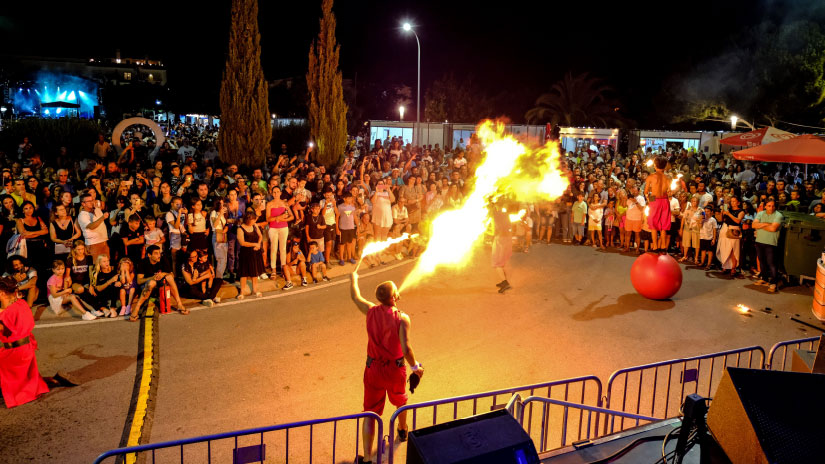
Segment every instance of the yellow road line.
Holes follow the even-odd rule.
[[[144,320],[143,352],[141,380],[134,413],[131,423],[128,441],[126,447],[139,446],[146,415],[150,392],[152,375],[154,360],[153,331],[154,327],[154,310],[148,308]],[[135,453],[126,455],[126,464],[135,464],[137,457]]]

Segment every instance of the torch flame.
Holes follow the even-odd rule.
[[[519,213],[509,214],[509,219],[511,223],[520,221],[526,212],[526,211],[527,210],[523,209],[519,211],[517,212]],[[503,211],[506,212],[506,210]]]
[[[653,165],[653,161],[654,160],[650,159],[646,161],[645,165],[648,167],[654,166]]]
[[[678,189],[680,184],[680,180],[683,176],[683,174],[679,173],[676,178],[673,179],[671,183],[670,188],[672,190],[676,190]]]
[[[418,233],[411,236],[407,233],[403,233],[400,237],[394,238],[389,239],[385,241],[368,243],[364,248],[361,255],[362,258],[372,254],[378,253],[386,249],[393,244],[401,242],[410,238],[418,237]]]
[[[402,285],[401,290],[413,286],[432,273],[440,266],[462,267],[469,260],[471,252],[485,232],[489,220],[488,202],[504,195],[510,195],[514,200],[523,202],[549,200],[559,197],[566,190],[568,179],[559,169],[560,152],[556,143],[550,142],[536,149],[530,149],[510,135],[504,135],[504,124],[485,121],[478,128],[477,132],[479,140],[485,148],[486,156],[476,170],[473,188],[460,208],[443,212],[432,221],[430,228],[431,234],[428,246]]]
[[[749,313],[751,310],[749,307],[743,304],[740,304],[736,305],[737,310],[743,314]]]

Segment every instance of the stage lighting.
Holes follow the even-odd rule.
[[[57,108],[56,113],[56,114],[60,114],[62,109],[61,108]]]
[[[78,93],[81,98],[84,97],[85,97],[86,94],[82,91],[78,91]]]
[[[51,114],[50,113],[50,112],[47,108],[45,111],[46,116],[47,115]]]
[[[75,101],[76,99],[75,91],[73,91],[68,95],[67,100],[70,101]]]

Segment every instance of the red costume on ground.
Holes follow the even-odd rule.
[[[397,407],[407,404],[406,385],[406,368],[399,335],[401,320],[401,313],[395,306],[377,305],[369,309],[366,317],[368,340],[368,364],[364,372],[364,410],[374,412],[380,416],[383,412],[385,401],[385,396],[389,398],[390,403]]]
[[[0,334],[0,343],[12,343],[29,336],[29,343],[17,347],[0,349],[0,386],[6,406],[10,408],[27,403],[50,391],[39,373],[35,355],[37,344],[31,332],[35,324],[31,309],[24,300],[18,299],[0,313],[0,322],[3,328]]]
[[[670,202],[666,196],[664,197],[658,198],[650,204],[648,219],[648,224],[650,228],[656,231],[670,231],[671,225]]]

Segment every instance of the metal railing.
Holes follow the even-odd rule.
[[[509,399],[516,393],[526,396],[544,395],[549,398],[557,398],[565,401],[572,400],[584,404],[601,405],[602,385],[597,376],[585,376],[562,380],[456,397],[403,406],[394,412],[390,419],[386,452],[389,464],[394,462],[396,423],[400,414],[404,413],[411,414],[408,430],[412,431],[424,426],[435,425],[460,418],[505,408]],[[533,418],[532,411],[528,411],[528,418],[526,430],[529,435],[534,421],[540,418]]]
[[[777,343],[770,349],[765,369],[785,371],[790,369],[788,361],[794,351],[787,348],[792,347],[795,349],[805,349],[814,351],[818,349],[820,337],[812,337],[808,338],[790,340]],[[781,358],[776,357],[781,351]]]
[[[112,457],[120,457],[126,462],[133,462],[142,453],[146,463],[169,462],[186,463],[232,462],[234,464],[246,464],[266,461],[269,450],[269,458],[281,462],[281,458],[273,458],[279,455],[283,456],[283,462],[289,463],[290,458],[298,458],[300,462],[318,462],[327,461],[333,463],[343,454],[346,460],[354,460],[358,454],[361,441],[360,424],[362,420],[372,419],[377,422],[376,429],[378,438],[383,436],[383,422],[379,416],[371,412],[355,414],[330,418],[304,421],[216,434],[110,450],[100,455],[93,463],[99,464]],[[354,447],[346,446],[347,450],[354,448],[354,455],[340,449],[338,435],[343,434],[342,430],[354,424]],[[290,442],[302,444],[307,454],[290,453]],[[332,436],[330,441],[326,435],[318,432],[318,428],[331,429]],[[379,439],[377,455],[382,456],[381,440]],[[294,429],[306,429],[299,432]],[[240,441],[240,437],[249,437]]]
[[[541,424],[539,441],[533,440],[539,453],[558,449],[579,442],[596,439],[602,436],[639,426],[659,419],[651,417],[580,404],[540,397],[529,397],[521,403],[520,414],[515,417],[523,426],[523,415],[525,410],[532,410],[533,403],[541,403]],[[625,419],[632,425],[625,427]],[[622,419],[617,427],[617,417]],[[603,429],[599,427],[599,423],[605,424]],[[573,430],[572,434],[567,432]]]
[[[765,356],[763,348],[758,346],[737,349],[620,369],[611,374],[607,386],[607,395],[604,405],[607,409],[644,414],[661,419],[676,416],[687,395],[697,393],[709,397],[713,396],[726,367],[738,367],[762,369]]]

